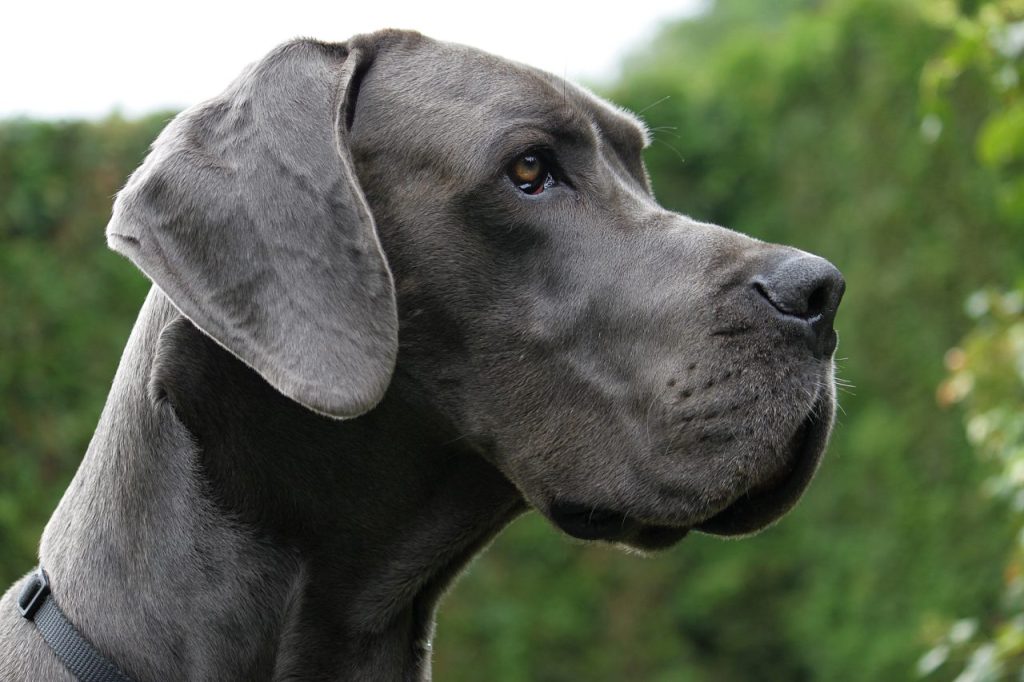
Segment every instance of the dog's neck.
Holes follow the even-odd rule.
[[[428,677],[433,614],[437,599],[469,558],[525,507],[517,490],[480,456],[426,413],[428,407],[402,397],[411,391],[392,390],[380,406],[364,417],[344,422],[320,417],[287,400],[190,324],[154,289],[141,312],[89,451],[44,535],[40,558],[52,577],[56,598],[80,630],[127,671],[143,679],[423,679]]]

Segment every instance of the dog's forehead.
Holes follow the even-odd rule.
[[[410,33],[378,54],[361,93],[359,107],[375,122],[377,143],[405,148],[442,149],[458,163],[484,162],[481,151],[519,128],[532,128],[558,135],[591,135],[606,142],[624,156],[637,155],[649,142],[647,129],[638,118],[581,87],[549,73],[463,45],[437,41]]]

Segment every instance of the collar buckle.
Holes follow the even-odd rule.
[[[33,620],[36,613],[50,593],[50,585],[45,571],[40,567],[30,579],[23,589],[17,601],[19,610],[22,616],[29,620]]]

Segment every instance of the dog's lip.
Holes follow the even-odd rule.
[[[690,528],[685,526],[658,525],[644,522],[620,511],[563,500],[552,503],[548,509],[548,515],[555,525],[568,535],[583,540],[600,540],[608,542],[621,542],[638,548],[651,550],[664,548],[676,543],[688,534]]]
[[[791,440],[790,451],[792,455],[789,467],[770,480],[755,486],[724,509],[694,527],[698,531],[721,536],[738,536],[756,532],[772,524],[792,509],[814,476],[824,453],[831,430],[833,403],[830,396],[822,396],[812,409]]]
[[[560,500],[550,504],[548,515],[557,526],[566,533],[579,539],[590,540],[602,539],[614,540],[632,533],[639,526],[638,522],[622,512],[610,509],[601,508],[572,501]]]
[[[788,466],[771,478],[756,485],[709,518],[685,524],[659,522],[641,519],[619,510],[591,505],[564,499],[555,499],[547,508],[547,515],[555,525],[567,534],[578,539],[619,542],[645,549],[659,549],[675,543],[694,530],[716,535],[731,536],[750,534],[765,528],[785,515],[795,504],[814,476],[824,452],[831,429],[833,399],[827,394],[821,396],[790,440],[789,450],[792,454]]]

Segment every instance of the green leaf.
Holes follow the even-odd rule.
[[[1005,109],[993,113],[984,123],[978,139],[978,155],[982,162],[993,168],[1003,168],[1012,162],[1024,159],[1024,102],[1018,102]]]

